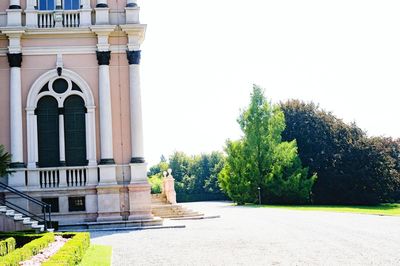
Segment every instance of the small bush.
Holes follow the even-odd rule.
[[[81,261],[86,251],[90,245],[90,233],[78,233],[67,242],[56,254],[51,257],[49,261],[43,263],[42,266],[52,266],[61,265],[65,266],[72,265],[70,266],[76,265]]]
[[[14,238],[10,237],[4,240],[0,241],[0,256],[4,256],[11,252],[15,250],[16,244],[16,240]]]
[[[152,176],[148,178],[148,180],[151,186],[151,193],[154,194],[158,194],[162,192],[162,183],[163,183],[161,174],[156,174]]]
[[[40,250],[44,249],[45,248],[50,244],[48,243],[54,242],[54,234],[52,233],[46,233],[41,237],[30,242],[22,247],[23,248],[15,249],[13,252],[9,253],[3,257],[0,258],[0,265],[5,266],[19,266],[19,263],[26,260],[30,259],[33,256],[38,254]],[[14,243],[10,242],[15,245],[15,241]]]

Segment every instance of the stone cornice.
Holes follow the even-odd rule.
[[[139,50],[141,45],[143,42],[145,38],[146,31],[147,25],[145,24],[128,24],[126,25],[120,25],[120,28],[127,34],[128,38],[128,50],[132,51],[133,50]]]
[[[113,32],[116,28],[116,26],[114,25],[96,25],[90,27],[92,31],[96,34],[98,39],[98,43],[97,45],[98,51],[109,51],[110,46],[108,40],[109,37],[112,31]]]

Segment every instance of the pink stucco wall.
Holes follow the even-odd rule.
[[[0,0],[0,12],[5,12],[6,8],[7,10],[9,6],[9,1],[7,0]]]
[[[121,51],[121,53],[111,53],[110,72],[112,111],[113,125],[112,123],[113,133],[114,157],[117,164],[124,164],[129,163],[131,156],[130,131],[129,81],[129,68],[126,56],[125,51]],[[93,52],[89,54],[67,54],[63,55],[64,67],[69,69],[75,72],[83,78],[88,84],[92,91],[96,107],[96,123],[97,159],[100,160],[100,145],[98,101],[98,66],[95,52]],[[26,113],[25,110],[28,94],[32,85],[39,76],[56,67],[56,55],[24,55],[21,69],[22,83],[22,96],[24,144],[24,160],[27,161]],[[10,143],[9,122],[9,68],[6,56],[0,56],[0,119],[1,123],[0,130],[0,143],[4,144],[9,152]],[[24,47],[37,47],[38,45],[49,47],[64,45],[80,45],[95,46],[97,38],[93,37],[75,39],[71,38],[49,39],[51,38],[37,39],[23,39],[22,43]],[[113,37],[109,41],[114,44],[126,44],[126,37],[119,38]]]

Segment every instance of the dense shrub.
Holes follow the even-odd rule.
[[[296,100],[280,103],[286,119],[286,128],[282,134],[283,140],[288,141],[296,140],[299,150],[299,155],[303,163],[313,172],[318,172],[318,178],[313,188],[313,201],[317,204],[374,204],[393,201],[398,193],[400,180],[399,161],[400,148],[399,141],[395,141],[389,138],[368,138],[366,134],[354,124],[347,124],[330,113],[321,109],[313,103],[306,103]]]
[[[4,256],[11,252],[15,250],[16,246],[16,241],[13,237],[9,237],[9,238],[0,241],[0,256]]]
[[[0,238],[4,238],[3,239],[10,237],[14,238],[16,241],[16,248],[20,248],[24,246],[26,244],[34,240],[43,236],[43,234],[36,234],[33,230],[29,230],[27,231],[7,232],[0,232]]]
[[[162,192],[162,183],[163,185],[162,179],[162,175],[158,174],[156,174],[149,177],[148,180],[151,186],[151,193],[154,194],[158,194]]]
[[[52,233],[46,233],[41,237],[34,240],[25,245],[21,248],[16,249],[12,252],[0,258],[0,265],[5,266],[19,266],[19,263],[26,260],[39,253],[39,251],[45,248],[50,244],[48,243],[54,242],[54,234]]]
[[[86,251],[90,245],[90,233],[76,233],[69,241],[65,243],[65,244],[56,254],[51,257],[49,261],[43,263],[42,266],[53,266],[60,265],[67,266],[72,265],[70,266],[76,265],[81,261]]]

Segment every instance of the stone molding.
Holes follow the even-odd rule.
[[[10,4],[9,9],[15,9],[13,10],[17,9],[21,9],[21,6],[19,5],[11,5]]]
[[[96,54],[99,66],[100,65],[108,65],[110,64],[111,52],[112,51],[96,51]]]
[[[100,3],[96,5],[96,8],[108,8],[108,4],[104,3]]]
[[[18,67],[20,68],[22,64],[22,53],[7,53],[8,60],[10,68],[11,67]]]
[[[130,163],[145,163],[145,159],[142,157],[135,157],[131,158],[131,159]]]
[[[127,56],[129,64],[132,65],[130,64],[135,64],[139,65],[140,64],[141,56],[141,50],[133,51],[129,51],[129,49],[127,52]]]

